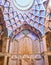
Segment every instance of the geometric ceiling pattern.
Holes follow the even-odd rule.
[[[26,23],[40,31],[42,34],[43,36],[44,34],[44,29],[45,25],[44,27],[44,21],[46,13],[46,9],[45,6],[47,2],[47,0],[31,0],[34,2],[29,4],[31,4],[32,5],[28,5],[30,6],[26,5],[24,6],[28,6],[29,7],[25,8],[27,7],[23,8],[24,4],[23,6],[22,3],[20,7],[17,7],[17,5],[15,5],[15,2],[12,0],[3,0],[5,1],[1,0],[3,1],[0,0],[0,6],[2,7],[3,5],[4,8],[2,12],[3,12],[4,20],[6,24],[6,27],[8,31],[8,36],[10,36],[10,35],[14,30],[18,28],[25,23]],[[26,4],[30,3],[29,2],[29,0],[28,1],[28,3]],[[16,1],[17,4],[17,1],[17,0]],[[18,3],[21,4],[19,2]],[[45,4],[44,5],[44,3],[45,3]],[[22,6],[22,9],[21,7]]]

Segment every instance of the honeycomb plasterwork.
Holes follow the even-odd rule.
[[[39,30],[42,34],[43,36],[44,32],[44,22],[46,10],[44,4],[44,2],[48,2],[45,0],[40,1],[42,0],[34,0],[34,3],[32,7],[28,10],[24,11],[20,11],[19,9],[15,8],[15,7],[12,2],[12,0],[5,0],[7,1],[3,0],[5,1],[2,0],[1,3],[0,7],[1,5],[1,7],[4,6],[3,12],[4,20],[5,21],[8,32],[8,36],[10,36],[11,33],[17,28],[24,24],[25,22],[31,26],[34,27]]]

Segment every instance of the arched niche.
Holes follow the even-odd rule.
[[[42,39],[42,35],[41,32],[39,32],[37,29],[34,28],[35,28],[30,26],[30,25],[26,24],[23,25],[15,30],[15,31],[13,31],[13,33],[10,35],[10,49],[9,50],[10,53],[14,53],[14,52],[12,52],[14,48],[16,48],[15,46],[18,46],[19,48],[17,48],[18,49],[20,50],[19,48],[21,47],[21,44],[24,45],[24,42],[25,42],[25,44],[28,43],[28,46],[29,46],[29,44],[36,47],[33,47],[33,49],[35,49],[36,48],[35,53],[40,53],[40,41]],[[32,52],[30,54],[34,54],[34,50],[32,50]],[[17,51],[17,52],[15,52],[16,53],[18,52],[19,55],[22,51],[20,51],[20,53]],[[24,46],[22,46],[23,48]],[[23,55],[24,53],[22,53]],[[23,43],[20,43],[23,42]],[[35,42],[35,45],[34,45]],[[36,48],[37,45],[37,48]],[[20,42],[20,41],[22,41]],[[11,50],[11,49],[13,49]],[[24,41],[25,40],[25,41]],[[27,42],[28,41],[28,42]],[[31,43],[30,43],[31,42]],[[19,45],[20,44],[20,45]],[[26,45],[25,45],[26,46]],[[19,47],[20,46],[20,47]],[[30,46],[31,47],[31,46]],[[28,47],[27,48],[28,48]],[[31,48],[32,49],[32,48]],[[21,49],[22,50],[22,49]],[[15,51],[15,50],[14,51]],[[37,51],[37,52],[36,52]],[[26,54],[26,53],[25,53]],[[29,54],[29,53],[28,54]]]
[[[35,35],[32,35],[31,31],[30,33],[27,33],[27,35],[24,35],[24,33],[22,32],[17,35],[16,35],[16,37],[13,39],[13,41],[10,43],[10,52],[8,52],[12,54],[12,56],[9,58],[8,65],[12,64],[11,65],[14,65],[15,64],[16,65],[18,63],[18,65],[20,64],[20,65],[29,65],[30,64],[30,65],[34,65],[35,64],[35,65],[38,65],[37,62],[40,63],[40,65],[42,65],[43,62],[43,58],[41,57],[41,55],[40,55],[40,46],[39,46],[40,43],[39,43],[39,39],[38,38],[32,38],[32,37],[37,37]],[[37,59],[34,61],[34,59]],[[13,57],[14,54],[14,57]],[[20,37],[18,38],[18,37]],[[22,33],[23,33],[23,34]],[[16,57],[15,56],[16,56]],[[35,61],[36,61],[36,62]]]
[[[16,56],[17,58],[16,60],[15,56],[14,58],[11,59],[11,56],[10,59],[8,63],[10,63],[14,64],[14,61],[16,63],[17,62],[21,63],[23,65],[25,63],[26,64],[27,62],[27,65],[28,65],[28,63],[31,65],[31,62],[33,64],[36,62],[33,63],[34,59],[36,59],[34,58],[42,60],[41,54],[40,56],[41,51],[40,44],[41,44],[42,34],[36,29],[30,26],[30,25],[25,24],[23,25],[22,26],[18,28],[14,31],[13,32],[10,36],[10,40],[9,53],[12,54],[13,54],[12,57],[13,55]],[[15,61],[13,59],[15,58]],[[21,62],[20,60],[21,57]],[[40,60],[39,62],[41,62]],[[25,55],[25,56],[24,57],[24,55]],[[18,62],[17,60],[18,59]],[[30,59],[31,59],[31,60],[30,61]],[[33,61],[32,60],[33,58]],[[27,60],[27,61],[26,62],[26,60]],[[42,61],[42,62],[43,62],[44,61]],[[15,64],[15,65],[16,65],[17,64]]]

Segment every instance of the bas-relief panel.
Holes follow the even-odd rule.
[[[14,57],[12,58],[13,57],[9,58],[9,60],[8,65],[44,65],[44,63],[43,59],[39,60],[35,60],[29,57],[28,59],[28,57],[22,58],[16,58]]]
[[[12,59],[14,58],[11,59],[10,57],[8,65],[29,65],[30,63],[30,59],[29,58],[19,59]]]
[[[15,59],[9,58],[9,60],[8,65],[17,65],[17,59]]]

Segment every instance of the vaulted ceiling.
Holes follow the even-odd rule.
[[[4,20],[6,24],[6,27],[8,31],[8,36],[10,36],[11,33],[13,33],[13,31],[15,31],[18,28],[24,24],[25,24],[25,23],[35,28],[40,31],[43,36],[44,35],[44,28],[45,26],[44,26],[44,19],[45,19],[45,15],[46,15],[46,4],[47,4],[47,0],[32,0],[32,3],[31,0],[28,0],[28,3],[27,4],[23,4],[22,6],[21,2],[18,1],[18,0],[16,0],[14,1],[14,0],[3,0],[2,1],[0,0],[0,7],[1,7],[4,18]],[[19,3],[17,4],[17,3]],[[20,0],[21,1],[21,0]],[[17,1],[18,1],[18,2]],[[30,1],[30,2],[29,1]],[[23,2],[22,3],[23,3]],[[18,5],[19,4],[19,5]],[[2,8],[3,8],[3,9]]]

